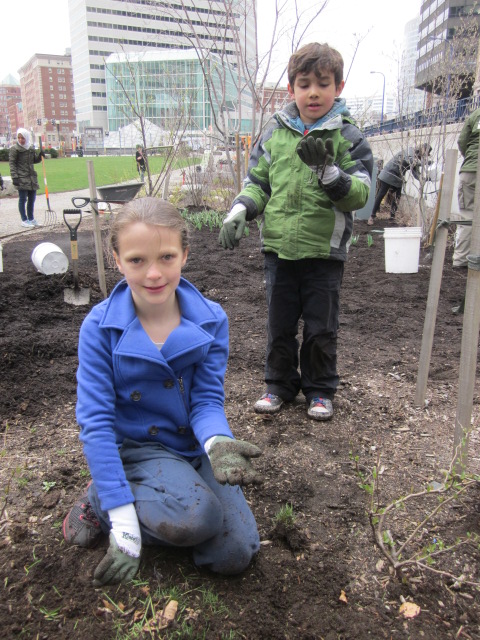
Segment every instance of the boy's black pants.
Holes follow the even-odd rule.
[[[268,329],[265,377],[268,392],[279,396],[286,401],[292,401],[301,390],[309,403],[314,397],[333,399],[339,380],[337,372],[337,333],[339,322],[339,296],[345,263],[337,260],[307,259],[293,261],[280,259],[275,253],[265,253],[264,263],[268,312]],[[299,344],[297,338],[300,317],[303,321],[303,338],[299,353]]]

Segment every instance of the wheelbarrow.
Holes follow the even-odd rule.
[[[130,183],[114,185],[107,185],[100,187],[96,187],[101,197],[97,199],[92,199],[88,197],[75,197],[71,199],[75,208],[83,208],[92,202],[98,210],[98,204],[102,203],[106,203],[111,212],[110,204],[123,204],[134,199],[138,192],[143,187],[142,183],[134,182],[136,183]]]

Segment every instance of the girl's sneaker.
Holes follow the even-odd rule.
[[[99,520],[88,499],[87,489],[84,494],[74,505],[64,520],[63,525],[63,534],[64,538],[67,543],[87,548],[94,547],[99,541],[102,535],[102,531]]]

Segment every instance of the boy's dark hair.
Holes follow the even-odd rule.
[[[338,88],[343,79],[343,59],[340,53],[325,43],[310,43],[297,50],[290,58],[287,70],[289,84],[293,88],[296,76],[299,74],[308,74],[313,70],[319,80],[323,71],[334,73],[335,84]]]

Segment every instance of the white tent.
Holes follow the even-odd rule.
[[[105,149],[132,150],[138,145],[144,146],[141,130],[140,122],[137,118],[137,120],[122,128],[115,132],[111,132],[104,139],[104,143]],[[168,144],[168,133],[163,130],[145,118],[144,125],[147,148],[162,146]]]

